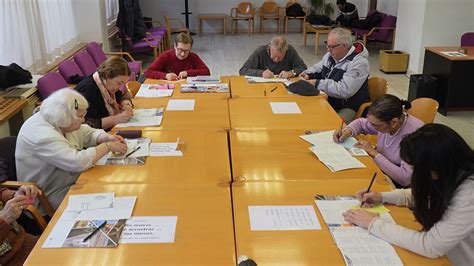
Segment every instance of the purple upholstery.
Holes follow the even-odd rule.
[[[474,46],[474,32],[465,32],[461,37],[461,46]]]
[[[96,63],[94,61],[90,55],[87,51],[80,51],[74,55],[74,60],[77,64],[81,70],[84,75],[86,76],[90,75],[96,71],[97,67]]]
[[[106,59],[107,58],[105,53],[103,51],[101,46],[96,42],[91,42],[86,45],[86,49],[94,61],[97,66],[98,66],[103,63]]]
[[[392,40],[392,35],[394,32],[394,30],[388,29],[378,29],[380,30],[376,30],[369,36],[367,36],[368,40],[371,40],[383,42],[391,42]],[[397,17],[378,12],[382,15],[382,20],[379,26],[377,27],[396,27],[396,23]],[[352,31],[358,36],[363,36],[363,34],[367,34],[370,30],[361,29],[353,28]],[[372,11],[370,12],[369,12],[368,16],[372,13],[376,11]]]
[[[140,71],[142,63],[141,61],[131,61],[133,62],[128,62],[128,65],[131,71],[132,72],[136,73],[140,73]]]
[[[70,78],[75,75],[77,75],[81,77],[84,77],[84,75],[75,61],[71,60],[64,60],[59,66],[59,72],[67,83],[71,84],[72,83]]]
[[[68,87],[68,85],[62,76],[57,72],[49,72],[38,80],[37,85],[38,90],[40,93],[43,99],[45,99],[51,94],[55,91],[59,89]]]

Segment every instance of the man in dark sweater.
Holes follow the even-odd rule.
[[[179,33],[175,39],[174,48],[164,52],[147,68],[144,74],[146,78],[173,80],[184,79],[189,76],[210,75],[209,69],[199,56],[191,51],[193,40],[189,34],[185,33]]]
[[[281,78],[289,78],[297,76],[308,67],[306,65],[293,47],[287,43],[286,39],[282,36],[277,36],[272,39],[268,45],[258,47],[247,60],[242,67],[239,72],[240,75],[254,76],[267,78],[271,78],[277,75]]]
[[[347,0],[337,0],[337,4],[339,11],[340,9],[341,14],[337,17],[336,22],[346,27],[350,27],[352,26],[352,22],[358,20],[359,18],[357,9],[355,5],[345,1]]]

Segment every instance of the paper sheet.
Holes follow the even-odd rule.
[[[135,109],[134,112],[134,116],[127,122],[118,124],[115,126],[119,128],[128,127],[138,127],[153,126],[157,126],[161,125],[163,114],[164,109],[163,107],[161,108],[139,109]]]
[[[302,113],[298,106],[299,105],[295,102],[270,102],[270,104],[273,114],[300,114]]]
[[[167,111],[190,111],[194,110],[195,102],[194,98],[189,100],[169,100],[168,104],[166,108]]]
[[[107,192],[105,193],[85,194],[77,195],[73,195],[69,196],[68,202],[68,206],[69,210],[79,211],[108,208],[112,207],[114,196],[114,192]]]
[[[68,221],[73,220],[113,220],[126,219],[130,218],[136,201],[137,196],[127,196],[125,197],[115,197],[113,203],[113,207],[109,208],[95,210],[77,211],[70,210],[67,206],[62,215],[60,219]]]
[[[321,227],[314,210],[313,206],[248,206],[249,211],[250,225],[252,231],[286,230],[321,230]]]
[[[151,143],[150,146],[150,151],[149,156],[183,156],[183,155],[182,151],[177,150],[177,143],[173,142],[169,143]]]
[[[135,97],[140,98],[138,97],[147,98],[155,98],[168,97],[172,96],[173,92],[173,89],[162,89],[157,87],[156,84],[142,84],[140,88]]]
[[[310,134],[300,136],[302,139],[316,146],[322,144],[332,144],[334,143],[342,146],[346,148],[352,148],[357,142],[357,141],[354,137],[350,137],[346,139],[343,143],[335,143],[333,139],[333,135],[335,130],[330,130],[332,131],[327,131]]]
[[[245,76],[245,77],[249,83],[283,83],[288,82],[288,79],[284,79],[276,77],[272,78],[268,78],[249,76]]]
[[[390,212],[391,211],[384,206],[385,205],[380,205],[372,207],[360,207],[360,204],[359,204],[352,206],[352,208],[351,209],[355,210],[359,209],[363,209],[369,212],[378,214],[382,214]]]
[[[142,217],[132,217],[126,221],[126,223],[119,241],[121,243],[174,243],[175,237],[176,228],[177,220],[178,216],[144,216]]]
[[[339,145],[335,144],[321,144],[317,146],[313,146],[309,148],[318,158],[330,171],[335,172],[348,169],[361,168],[367,167],[358,160],[350,155],[348,151],[343,147]]]
[[[187,80],[187,83],[201,84],[210,83],[218,83],[220,82],[220,78],[216,76],[197,76],[195,77],[187,77],[186,82]]]

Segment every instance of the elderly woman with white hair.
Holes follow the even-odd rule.
[[[65,88],[55,92],[43,101],[39,112],[30,117],[22,126],[18,136],[15,156],[18,180],[35,182],[43,191],[56,210],[70,188],[76,181],[81,172],[93,167],[96,162],[110,151],[122,154],[126,153],[127,147],[123,139],[119,136],[111,135],[100,129],[94,129],[83,123],[88,106],[86,99],[79,92]],[[44,210],[40,209],[44,214]]]

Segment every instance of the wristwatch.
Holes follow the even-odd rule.
[[[293,75],[293,77],[296,77],[297,75],[295,70],[291,70],[291,72]]]

